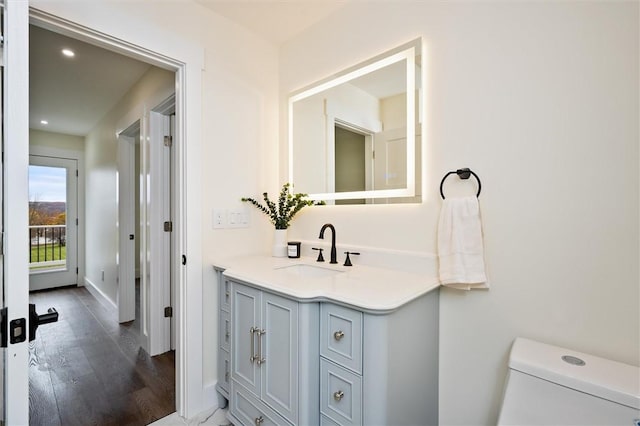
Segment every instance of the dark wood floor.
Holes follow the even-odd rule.
[[[39,326],[37,337],[30,345],[29,391],[30,415],[30,425],[146,425],[175,411],[175,360],[173,351],[152,358],[138,345],[139,327],[137,321],[118,325],[116,309],[102,305],[84,287],[73,287],[32,293],[29,298],[41,315],[50,307],[55,307],[60,314],[58,323]]]

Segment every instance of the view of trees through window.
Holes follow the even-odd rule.
[[[52,268],[58,268],[66,266],[66,169],[61,167],[52,167],[29,165],[29,224],[30,258],[31,269]]]

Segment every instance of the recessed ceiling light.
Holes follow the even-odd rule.
[[[74,51],[70,50],[72,49],[64,48],[66,49],[62,49],[62,54],[65,56],[70,57],[74,57],[75,55]]]
[[[47,125],[48,123],[48,121],[46,120],[41,120],[40,123],[44,125]]]

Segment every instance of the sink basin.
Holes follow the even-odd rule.
[[[316,278],[332,276],[338,274],[342,273],[343,271],[320,266],[305,264],[296,264],[277,268],[286,272],[300,277],[307,278]]]

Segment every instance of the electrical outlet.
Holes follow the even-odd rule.
[[[227,226],[227,210],[225,209],[213,209],[212,219],[213,221],[213,229],[217,229],[226,228]]]

